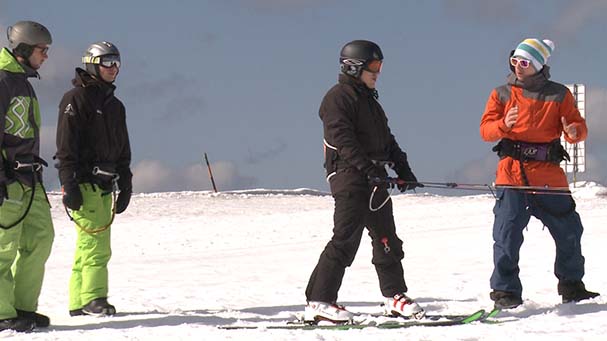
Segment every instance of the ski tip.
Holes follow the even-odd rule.
[[[486,316],[485,318],[489,318],[496,317],[501,311],[501,309],[499,308],[493,308]]]
[[[470,323],[476,321],[480,319],[484,316],[486,312],[484,309],[481,309],[479,310],[467,317],[461,320],[461,323]]]

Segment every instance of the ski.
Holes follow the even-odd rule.
[[[395,329],[421,326],[428,327],[451,326],[467,324],[480,320],[486,315],[486,311],[483,308],[470,315],[460,315],[449,318],[441,318],[437,315],[431,318],[424,318],[417,320],[413,319],[407,320],[396,320],[384,322],[380,322],[363,320],[358,322],[345,323],[341,324],[315,324],[297,320],[299,321],[288,322],[284,324],[273,324],[229,325],[216,326],[220,329],[234,330],[235,329],[280,329],[303,330],[344,330],[369,328],[390,329]]]
[[[493,308],[492,310],[486,313],[485,313],[483,317],[479,319],[480,322],[485,323],[492,324],[496,324],[501,322],[503,322],[496,319],[493,319],[501,312],[501,308]]]
[[[450,314],[430,313],[426,313],[423,318],[425,320],[441,320],[445,319],[452,320],[459,320],[464,319],[471,315],[461,314]],[[416,320],[412,317],[408,317],[392,315],[388,315],[381,313],[357,313],[356,316],[363,318],[366,316],[377,318],[384,318],[395,319],[401,321],[407,321]],[[488,321],[488,319],[491,319],[497,316],[501,309],[497,308],[493,308],[490,312],[485,310],[485,314],[476,321],[495,323],[498,321],[494,320]]]
[[[433,321],[446,319],[449,320],[459,320],[464,319],[471,315],[463,314],[443,314],[427,313],[423,316],[422,320],[429,320]],[[366,317],[378,318],[382,318],[399,321],[401,322],[406,321],[416,321],[416,319],[412,317],[396,316],[379,313],[360,313],[356,315],[356,316],[362,319]],[[478,319],[481,320],[485,317],[484,316]],[[486,311],[484,315],[489,315]]]

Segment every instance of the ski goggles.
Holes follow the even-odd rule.
[[[107,68],[111,68],[111,67],[115,66],[119,69],[121,65],[120,56],[116,55],[105,55],[107,56],[102,56],[100,60],[99,65]]]
[[[82,57],[82,62],[86,64],[96,64],[108,68],[115,66],[119,69],[121,65],[120,56],[118,55],[105,55],[103,56],[86,56]]]
[[[49,46],[40,46],[37,45],[33,47],[39,49],[40,49],[41,53],[43,54],[47,54],[49,50]]]
[[[370,72],[375,73],[380,73],[382,69],[383,63],[381,60],[374,59],[368,62],[364,65],[364,69]]]
[[[529,67],[531,63],[529,60],[515,57],[511,57],[510,59],[510,63],[511,65],[516,67],[518,64],[521,68],[525,69]]]

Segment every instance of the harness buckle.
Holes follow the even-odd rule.
[[[16,160],[13,169],[16,171],[21,171],[27,168],[31,169],[32,171],[37,172],[41,170],[43,166],[40,162],[35,162],[27,163]]]
[[[92,174],[96,176],[105,176],[110,177],[110,179],[112,183],[112,190],[115,192],[119,191],[118,180],[120,179],[120,175],[118,173],[105,171],[100,168],[101,167],[95,166],[92,170]]]
[[[385,168],[386,164],[389,168],[393,168],[395,164],[391,161],[377,160],[371,160],[372,163],[377,166]]]

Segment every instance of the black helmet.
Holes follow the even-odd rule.
[[[340,56],[340,66],[341,72],[354,77],[359,77],[362,69],[364,69],[370,61],[375,60],[383,61],[383,56],[382,51],[378,45],[370,41],[364,40],[355,40],[348,43],[341,49]]]
[[[91,44],[86,50],[82,58],[82,61],[85,67],[86,71],[95,76],[99,78],[99,65],[106,61],[106,59],[120,66],[120,52],[114,44],[104,41]]]
[[[7,30],[7,36],[10,47],[16,55],[27,59],[30,57],[35,46],[40,44],[47,45],[52,44],[52,38],[48,29],[41,24],[31,21],[20,21],[11,26],[9,26]]]

